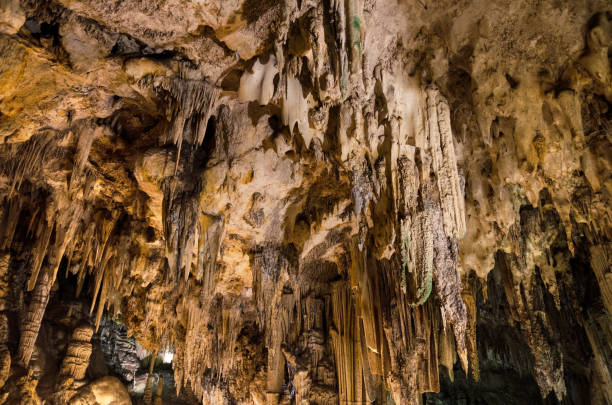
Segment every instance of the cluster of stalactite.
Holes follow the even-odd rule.
[[[0,316],[0,387],[15,367],[28,370],[54,285],[75,281],[75,297],[89,296],[92,325],[76,328],[61,363],[55,401],[62,404],[81,395],[91,351],[91,336],[106,312],[121,320],[142,345],[154,354],[171,345],[175,350],[173,365],[177,391],[187,387],[203,403],[222,401],[230,394],[256,404],[356,403],[419,404],[422,393],[440,391],[440,365],[452,376],[455,363],[478,381],[476,283],[465,276],[474,269],[482,279],[495,266],[501,267],[512,321],[522,332],[533,357],[533,372],[543,398],[553,392],[560,401],[566,396],[563,353],[544,303],[532,288],[540,276],[560,310],[557,276],[567,270],[576,246],[586,246],[605,309],[582,318],[606,397],[612,400],[610,315],[612,308],[609,135],[594,134],[610,123],[589,110],[597,103],[610,103],[609,49],[600,37],[607,14],[598,15],[588,33],[587,50],[547,89],[532,92],[510,78],[509,87],[537,105],[537,120],[511,97],[494,108],[474,102],[473,112],[456,117],[464,97],[430,79],[427,67],[409,73],[401,58],[380,64],[364,55],[372,2],[351,0],[282,7],[273,44],[244,64],[232,88],[206,80],[188,63],[130,59],[121,65],[135,93],[158,124],[138,127],[139,136],[129,142],[117,135],[124,131],[121,115],[74,120],[66,130],[42,129],[26,141],[1,144],[2,155],[15,157],[0,163],[0,311],[11,305],[19,307],[16,353],[8,351],[9,320]],[[19,374],[15,390],[36,404],[36,378],[31,371]],[[143,400],[148,404],[162,403],[162,379],[154,386],[153,355]],[[264,179],[279,172],[275,196]],[[461,120],[478,120],[479,129],[465,135],[472,125]],[[242,392],[232,385],[246,374]],[[253,146],[260,133],[271,135]]]
[[[18,146],[16,153],[21,158],[6,164],[5,169],[13,180],[4,201],[2,245],[7,253],[15,246],[28,246],[32,253],[28,260],[30,277],[26,285],[31,297],[20,326],[20,340],[16,356],[19,366],[28,367],[49,299],[52,286],[56,282],[61,262],[65,260],[65,272],[74,274],[78,280],[75,293],[77,298],[89,282],[92,299],[90,308],[96,330],[106,309],[114,313],[120,311],[123,297],[133,295],[135,286],[125,280],[144,273],[151,267],[159,268],[161,274],[152,276],[170,283],[162,285],[166,292],[178,288],[172,293],[185,299],[175,305],[179,313],[185,308],[185,345],[195,349],[185,354],[186,381],[197,373],[191,373],[191,353],[198,352],[193,341],[204,343],[194,326],[202,324],[202,314],[209,314],[208,298],[194,302],[190,295],[189,275],[194,262],[196,282],[205,286],[199,288],[206,292],[210,290],[222,229],[222,219],[213,218],[207,223],[206,218],[197,216],[194,205],[185,201],[190,200],[197,204],[197,198],[189,197],[190,192],[181,190],[180,176],[176,175],[179,161],[167,163],[175,167],[175,176],[159,186],[164,188],[164,215],[167,246],[160,245],[149,236],[131,238],[136,234],[146,235],[148,224],[111,207],[100,208],[90,203],[96,175],[84,169],[93,140],[109,128],[90,121],[77,123],[73,130],[53,136],[51,140],[43,138]],[[70,152],[70,147],[59,147],[58,144],[74,142],[74,164],[66,188],[46,194],[36,189],[34,183],[22,184],[23,178],[33,179],[41,168],[41,162],[46,165],[56,164]],[[161,347],[173,337],[159,314],[164,297],[154,297],[152,290],[147,297],[145,316],[153,331],[154,347]],[[185,95],[181,100],[192,107],[177,106],[178,116],[171,120],[177,128],[185,126],[193,111],[200,111],[200,101],[189,98],[205,97],[202,89],[186,81]],[[225,315],[219,322],[221,339],[228,339],[226,345],[230,348],[236,337],[235,323]],[[10,252],[2,256],[3,274],[8,272]],[[203,346],[199,353],[209,356],[219,352]],[[34,199],[29,193],[32,189],[41,194]],[[219,354],[214,361],[220,363],[223,355]],[[179,143],[183,141],[172,138],[168,141]],[[204,119],[204,128],[198,137],[202,137],[206,128]],[[188,130],[183,127],[177,137]],[[184,366],[177,361],[177,370]],[[143,211],[143,206],[134,208]]]

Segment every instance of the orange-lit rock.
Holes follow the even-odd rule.
[[[0,0],[0,403],[47,404],[207,403],[214,404],[310,404],[531,403],[604,404],[612,402],[612,134],[611,13],[608,2],[511,1],[255,0],[202,1]]]

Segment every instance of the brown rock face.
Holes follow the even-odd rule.
[[[132,403],[126,390],[121,381],[113,377],[104,377],[104,378],[94,381],[79,390],[73,398],[69,401],[69,405],[131,405]]]
[[[13,404],[292,404],[428,404],[481,403],[612,404],[612,11],[607,1],[296,0],[224,0],[210,1],[0,0],[0,403]]]

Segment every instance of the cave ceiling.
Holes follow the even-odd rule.
[[[262,404],[612,404],[612,9],[606,0],[504,0],[0,0],[0,404]]]

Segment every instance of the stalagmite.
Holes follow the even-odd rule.
[[[33,372],[34,370],[30,368],[27,372],[27,374],[21,377],[16,381],[16,385],[14,388],[14,392],[17,393],[17,398],[19,398],[21,404],[37,404],[41,403],[40,398],[36,390],[38,385],[38,380],[34,377]]]
[[[72,333],[72,337],[61,365],[59,375],[59,381],[56,386],[56,400],[62,403],[68,403],[72,397],[76,394],[77,389],[80,388],[79,383],[83,383],[89,363],[90,358],[92,351],[92,346],[90,342],[93,332],[92,328],[88,325],[84,325],[76,328]]]
[[[9,336],[9,328],[8,319],[5,314],[0,314],[0,388],[4,387],[4,386],[10,375],[11,365],[11,353],[7,345]]]
[[[75,329],[72,335],[72,339],[69,345],[60,370],[60,376],[65,377],[70,377],[76,380],[82,380],[85,376],[85,372],[89,363],[89,356],[91,355],[92,347],[90,342],[93,332],[90,326],[86,325]]]
[[[163,390],[163,377],[160,375],[158,379],[155,395],[153,401],[153,405],[163,405],[163,396],[162,398]]]
[[[146,383],[145,390],[144,388],[143,402],[148,405],[152,405],[153,393],[153,381],[154,377],[153,373],[155,364],[157,357],[155,354],[151,354],[150,359],[149,366],[149,370]]]

